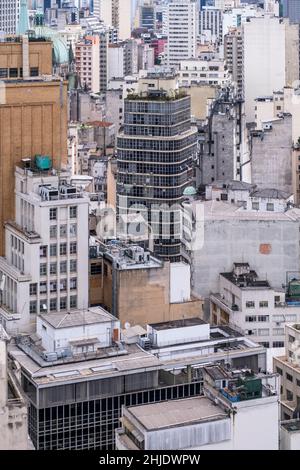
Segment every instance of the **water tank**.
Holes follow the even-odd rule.
[[[36,168],[42,171],[46,171],[51,169],[52,167],[52,158],[51,160],[50,156],[44,155],[36,155],[35,158],[35,164]]]

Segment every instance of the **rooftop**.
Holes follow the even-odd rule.
[[[41,315],[40,316],[41,319],[56,329],[70,328],[85,325],[89,325],[101,323],[109,322],[117,320],[115,317],[101,307],[95,307],[85,311],[77,311],[70,313],[56,313]]]
[[[264,189],[257,189],[253,191],[250,193],[250,197],[266,198],[271,199],[282,199],[286,200],[287,199],[292,195],[285,192],[272,188],[266,188]]]
[[[299,432],[300,430],[300,420],[290,420],[281,423],[281,427],[288,431],[289,432]]]
[[[199,318],[195,317],[196,318],[191,318],[175,320],[171,321],[163,322],[159,323],[149,324],[149,326],[156,330],[164,330],[188,327],[199,325],[207,324],[208,323]]]
[[[172,427],[194,424],[203,421],[208,421],[227,418],[228,416],[221,408],[208,398],[204,397],[196,397],[198,398],[193,398],[178,400],[173,400],[159,403],[130,407],[127,409],[129,414],[133,416],[147,431],[152,431]]]
[[[255,271],[251,270],[248,273],[244,273],[240,275],[235,275],[234,271],[227,273],[221,273],[219,274],[228,280],[242,289],[253,288],[258,288],[269,289],[271,288],[269,282],[266,280],[262,280],[258,279],[257,273]]]

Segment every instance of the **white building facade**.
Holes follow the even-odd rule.
[[[164,29],[168,37],[168,42],[166,48],[166,65],[178,67],[181,60],[192,58],[195,58],[197,53],[197,39],[199,32],[199,8],[198,1],[194,0],[171,0],[164,11]]]
[[[8,222],[5,229],[6,235],[5,241],[6,257],[0,259],[1,299],[0,314],[8,332],[17,333],[34,330],[37,314],[84,309],[88,307],[88,235],[82,227],[88,227],[89,199],[68,183],[62,184],[62,177],[45,172],[40,172],[16,167],[16,216],[14,222]]]

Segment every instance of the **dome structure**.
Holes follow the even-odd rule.
[[[197,194],[196,190],[193,186],[189,186],[184,189],[183,194],[185,196],[195,196]]]
[[[65,40],[61,37],[59,33],[46,26],[42,25],[36,25],[33,29],[36,38],[43,38],[52,41],[53,45],[54,62],[58,65],[61,65],[69,62],[69,53],[68,46]]]

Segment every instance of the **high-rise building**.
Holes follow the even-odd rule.
[[[85,36],[83,39],[76,43],[75,52],[75,57],[76,71],[79,77],[82,87],[85,87],[89,90],[94,93],[98,93],[100,90],[100,40],[98,35],[93,36]]]
[[[199,33],[199,5],[198,0],[171,0],[164,10],[163,20],[164,24],[164,30],[168,37],[168,41],[166,49],[166,66],[178,66],[180,61],[191,58],[195,58],[197,53],[197,37]]]
[[[14,194],[13,189],[15,185],[14,170],[15,166],[23,158],[37,154],[47,154],[52,158],[54,166],[59,167],[67,162],[67,84],[56,77],[52,77],[52,43],[43,39],[39,41],[24,36],[13,41],[0,42],[0,75],[2,82],[0,108],[0,220],[1,227],[0,234],[0,254],[4,255],[4,238],[3,223],[14,218]]]
[[[181,232],[181,210],[180,205],[184,198],[183,194],[186,187],[191,185],[193,178],[193,162],[197,149],[197,128],[191,125],[191,104],[190,97],[178,91],[178,84],[177,77],[174,72],[165,70],[149,72],[146,78],[140,80],[138,94],[130,95],[124,100],[124,128],[118,137],[117,147],[118,161],[118,171],[117,188],[119,217],[131,211],[130,207],[142,206],[139,210],[144,216],[145,221],[151,226],[151,236],[154,241],[154,251],[157,256],[173,261],[179,261],[182,255]]]
[[[210,7],[202,9],[200,13],[200,34],[205,34],[205,32],[210,31],[213,41],[222,41],[223,25],[223,14],[222,10]]]
[[[231,78],[235,85],[237,94],[242,97],[243,89],[243,42],[242,33],[241,29],[237,28],[236,29],[232,28],[224,37],[224,57],[228,70],[231,75]]]
[[[243,24],[243,70],[245,109],[246,118],[248,122],[254,121],[255,115],[255,105],[254,100],[259,96],[269,96],[273,94],[273,91],[281,90],[286,86],[291,86],[295,81],[299,79],[299,25],[290,25],[288,20],[283,19],[267,15],[263,17],[251,18]]]
[[[17,27],[19,19],[20,0],[2,0],[0,3],[0,31],[4,31],[7,34],[16,34]]]
[[[114,27],[118,29],[118,35],[119,39],[123,40],[127,39],[131,37],[131,28],[132,20],[131,16],[132,6],[131,0],[94,0],[94,14],[99,18],[106,24]]]
[[[59,312],[65,313],[88,308],[88,238],[82,227],[87,227],[89,199],[68,182],[67,173],[51,170],[51,159],[47,156],[40,156],[33,159],[24,159],[16,169],[15,175],[16,179],[16,213],[14,219],[5,225],[6,242],[5,247],[5,257],[0,260],[0,274],[3,284],[0,311],[1,320],[7,331],[12,334],[35,331],[36,317],[40,314]]]

